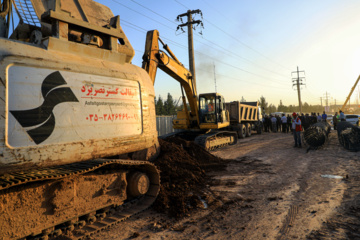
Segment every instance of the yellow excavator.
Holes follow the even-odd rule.
[[[84,239],[97,232],[115,225],[132,215],[147,208],[154,202],[160,187],[160,172],[151,161],[159,152],[154,99],[155,95],[153,83],[147,72],[131,63],[135,52],[121,27],[119,16],[114,16],[109,8],[91,0],[1,0],[0,11],[0,239],[13,239],[40,240],[51,239],[61,236],[61,239]],[[9,37],[13,10],[20,16],[20,22]]]
[[[177,134],[179,136],[191,140],[209,150],[230,144],[235,144],[237,141],[237,133],[233,131],[227,131],[221,130],[230,126],[230,120],[229,113],[225,107],[225,101],[223,96],[217,93],[206,93],[197,95],[196,85],[193,80],[192,75],[176,57],[167,45],[161,39],[157,30],[147,32],[144,56],[143,57],[143,67],[148,73],[154,84],[157,70],[158,67],[181,84],[182,97],[184,109],[177,112],[177,118],[173,120],[173,127],[176,129],[183,129],[184,131]],[[159,41],[162,45],[166,52],[159,49]],[[188,109],[186,100],[187,99],[189,107]]]

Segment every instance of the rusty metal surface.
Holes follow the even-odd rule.
[[[56,1],[58,1],[61,5],[61,10],[67,12],[70,17],[93,24],[99,26],[103,26],[109,23],[108,21],[113,15],[112,11],[107,7],[94,1],[90,0],[35,0],[31,0],[32,3],[37,16],[40,20],[42,14],[50,10],[56,11]],[[25,0],[16,0],[21,2]]]

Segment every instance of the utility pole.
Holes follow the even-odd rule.
[[[182,17],[187,17],[187,22],[182,24],[178,25],[177,30],[181,29],[184,33],[185,32],[182,27],[187,26],[188,30],[188,41],[189,59],[189,63],[190,71],[192,75],[194,84],[196,86],[195,64],[194,54],[193,39],[193,26],[194,24],[201,25],[203,28],[203,24],[201,20],[193,20],[193,14],[200,14],[202,17],[202,13],[201,10],[197,9],[198,10],[189,10],[185,13],[181,14],[177,16],[177,21],[181,21],[182,23]]]
[[[326,90],[325,98],[326,106],[325,107],[325,111],[329,112],[327,111],[329,111],[329,107],[328,102],[330,98],[330,94],[326,93],[328,92]]]
[[[305,74],[305,71],[299,71],[298,65],[297,67],[297,71],[295,72],[291,72],[293,73],[297,73],[297,78],[292,78],[293,86],[297,86],[298,97],[299,105],[299,110],[301,115],[302,111],[302,107],[301,96],[300,87],[301,85],[305,85],[302,81],[306,78],[304,77],[300,77],[299,73],[301,73],[301,72]]]
[[[321,108],[323,106],[322,101],[322,97],[320,97],[321,104]]]

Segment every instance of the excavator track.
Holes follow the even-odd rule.
[[[96,209],[81,214],[57,223],[40,231],[33,232],[29,235],[12,237],[7,236],[0,232],[0,239],[18,239],[27,240],[34,239],[38,240],[55,239],[61,236],[61,239],[84,239],[94,234],[119,223],[125,220],[131,216],[140,212],[150,207],[155,200],[160,188],[160,176],[159,171],[154,164],[147,161],[112,159],[96,159],[87,161],[39,169],[35,169],[7,174],[0,176],[0,196],[7,194],[7,191],[14,191],[13,189],[17,187],[25,187],[28,183],[47,182],[54,180],[66,179],[70,177],[79,176],[99,170],[105,167],[116,167],[122,169],[126,169],[126,171],[139,170],[147,174],[149,180],[149,184],[147,192],[129,200],[125,200],[121,205],[111,203],[106,205],[100,206]]]
[[[204,148],[208,151],[210,151],[228,145],[236,144],[237,142],[237,134],[233,132],[223,131],[219,132],[210,132],[196,137],[195,139],[195,143],[203,147]]]

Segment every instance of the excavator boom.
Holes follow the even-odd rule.
[[[198,101],[196,87],[193,81],[192,76],[189,70],[188,71],[175,56],[167,45],[163,44],[163,43],[159,36],[158,30],[148,31],[146,39],[145,52],[143,58],[143,64],[142,66],[148,73],[154,84],[157,70],[159,68],[179,82],[184,90],[190,106],[190,121],[196,121],[198,126],[199,123]],[[164,45],[164,49],[169,53],[170,57],[164,52],[159,49],[159,41]]]
[[[345,109],[348,102],[349,102],[350,98],[356,87],[360,79],[360,74],[352,88],[351,89],[351,90],[344,103],[340,110],[344,112]]]

